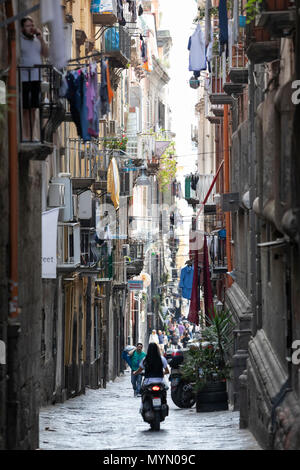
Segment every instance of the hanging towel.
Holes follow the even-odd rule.
[[[206,60],[205,39],[204,34],[202,31],[200,24],[198,24],[196,29],[192,36],[189,38],[188,49],[190,51],[189,58],[189,70],[191,71],[198,72],[202,70],[206,70]]]
[[[188,317],[188,321],[197,325],[199,324],[200,299],[200,288],[199,284],[198,265],[198,250],[195,250],[194,267],[194,272],[191,299]]]
[[[107,82],[108,98],[109,104],[111,104],[114,94],[113,90],[112,90],[110,78],[108,62],[107,63],[106,73],[107,77]]]
[[[224,52],[226,45],[226,56],[228,56],[228,26],[227,5],[227,0],[220,0],[219,5],[219,36],[220,50],[220,54],[221,56],[223,51]]]
[[[205,234],[204,239],[204,243],[203,266],[203,273],[204,295],[205,315],[211,318],[214,314],[214,310],[213,309],[214,305],[213,302],[212,289],[210,276],[209,263],[208,252],[207,239]]]

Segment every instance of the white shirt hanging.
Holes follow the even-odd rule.
[[[200,25],[198,24],[196,29],[192,36],[189,39],[189,44],[188,48],[190,52],[189,57],[189,71],[197,71],[206,70],[206,65],[205,42],[205,37]]]

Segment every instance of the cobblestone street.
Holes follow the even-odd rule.
[[[40,449],[49,450],[195,450],[260,450],[259,445],[248,430],[239,430],[239,412],[228,411],[224,412],[197,413],[195,407],[191,409],[178,409],[171,400],[170,389],[168,393],[169,415],[161,425],[160,433],[151,431],[148,424],[144,422],[139,412],[140,398],[134,398],[130,378],[130,372],[126,370],[124,375],[109,383],[106,389],[87,390],[86,394],[56,405],[42,408],[40,412]]]

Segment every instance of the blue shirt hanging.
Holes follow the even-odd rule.
[[[193,282],[194,267],[192,266],[186,266],[181,270],[179,288],[183,289],[182,290],[182,297],[186,298],[187,299],[191,299],[192,288]]]

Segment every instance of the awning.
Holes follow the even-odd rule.
[[[110,193],[115,209],[119,209],[120,182],[118,166],[116,161],[113,157],[110,163],[107,174],[107,192]]]
[[[56,278],[57,256],[57,230],[58,220],[59,208],[56,208],[42,213],[42,257],[41,261],[42,267],[42,278],[54,279]]]

